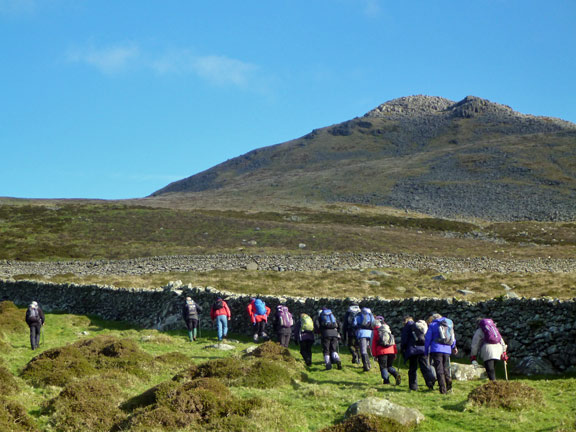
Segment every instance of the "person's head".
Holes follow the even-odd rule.
[[[186,302],[191,302],[192,300],[192,298],[188,296],[187,298],[186,296]]]
[[[437,319],[442,318],[442,315],[438,313],[434,313],[426,320],[427,324],[429,324],[433,322],[433,321]]]
[[[403,323],[406,324],[410,322],[413,322],[414,320],[412,316],[405,316],[403,320]]]
[[[32,301],[30,305],[30,307],[35,308],[39,307],[38,306],[38,303],[36,301]]]
[[[377,317],[373,322],[372,326],[373,328],[377,328],[381,327],[382,323],[383,323],[383,319],[381,320],[377,318],[383,318],[381,317]]]

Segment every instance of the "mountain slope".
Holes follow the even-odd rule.
[[[289,202],[294,200],[318,202],[340,201],[397,207],[445,217],[475,217],[493,220],[570,220],[576,218],[576,125],[557,119],[527,115],[515,112],[509,107],[475,97],[468,97],[457,103],[440,97],[412,96],[393,100],[381,105],[360,118],[316,130],[301,138],[277,145],[254,150],[203,172],[173,183],[156,192],[152,196],[174,195],[184,199],[199,192],[217,193],[219,197],[255,196]]]

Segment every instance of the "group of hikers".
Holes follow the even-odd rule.
[[[383,384],[390,384],[390,377],[394,378],[396,386],[401,383],[401,376],[394,364],[399,350],[408,366],[409,390],[418,391],[417,371],[420,370],[428,389],[433,390],[436,383],[440,392],[444,394],[451,390],[452,380],[450,369],[450,356],[458,353],[453,321],[435,312],[426,319],[415,320],[411,315],[404,318],[399,345],[383,316],[373,314],[369,308],[351,304],[341,322],[329,308],[324,307],[319,310],[315,318],[305,313],[300,314],[299,320],[295,320],[286,305],[279,304],[270,319],[271,310],[261,298],[251,298],[247,308],[247,314],[253,327],[253,340],[258,343],[272,339],[267,331],[269,320],[277,342],[287,348],[292,338],[299,346],[301,355],[307,367],[312,364],[312,347],[318,334],[321,343],[325,368],[329,370],[334,366],[342,370],[342,362],[339,351],[340,340],[346,344],[352,356],[352,363],[362,365],[364,371],[371,370],[371,357],[378,363]],[[478,366],[478,359],[482,359],[489,380],[495,380],[495,361],[508,361],[507,347],[495,323],[490,318],[478,318],[476,330],[472,338],[471,359],[473,365]],[[217,328],[217,337],[220,342],[227,337],[231,312],[225,300],[219,297],[211,307],[210,318]],[[201,307],[188,296],[181,312],[188,328],[190,341],[195,341]]]
[[[324,307],[319,310],[315,318],[305,313],[300,314],[299,320],[294,320],[287,306],[281,304],[276,307],[271,320],[272,331],[280,345],[288,347],[292,337],[299,346],[301,355],[307,367],[312,365],[312,348],[318,334],[321,342],[325,370],[331,370],[333,365],[342,370],[342,362],[339,351],[340,340],[346,344],[352,356],[352,363],[362,365],[364,371],[371,370],[371,357],[378,363],[383,384],[390,384],[390,377],[394,378],[396,386],[401,383],[401,376],[394,364],[399,349],[405,361],[409,363],[408,372],[409,390],[418,391],[417,373],[420,369],[427,388],[432,390],[437,382],[440,393],[444,394],[451,390],[452,380],[450,369],[450,356],[458,353],[453,321],[437,313],[430,315],[426,321],[408,316],[404,318],[399,345],[383,316],[374,315],[369,308],[351,304],[340,322],[329,308]],[[490,318],[477,318],[477,328],[472,338],[471,351],[471,362],[476,367],[478,358],[482,360],[489,380],[495,380],[495,361],[508,361],[507,347],[495,323]],[[271,310],[261,298],[251,298],[247,308],[247,314],[253,327],[253,341],[262,342],[272,339],[267,331]],[[45,321],[44,312],[34,300],[28,307],[25,318],[30,330],[30,343],[33,351],[40,346],[40,337]],[[226,301],[219,297],[210,308],[210,317],[217,329],[217,337],[219,341],[227,338],[231,311]],[[188,296],[182,308],[182,316],[186,324],[190,341],[197,341],[202,307]]]

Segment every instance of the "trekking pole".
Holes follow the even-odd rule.
[[[508,380],[507,364],[507,361],[504,361],[505,374],[505,378],[507,382]]]
[[[41,345],[44,346],[45,342],[44,336],[43,325],[41,327]]]
[[[201,320],[199,317],[198,324],[198,336],[200,339],[201,335]]]

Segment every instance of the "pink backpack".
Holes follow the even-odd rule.
[[[497,344],[501,342],[502,338],[495,324],[492,319],[483,319],[479,322],[479,326],[482,330],[484,335],[484,343],[491,344]]]

